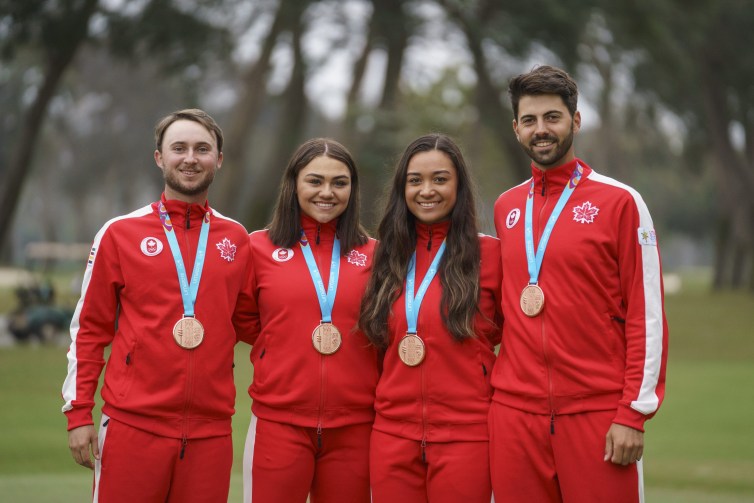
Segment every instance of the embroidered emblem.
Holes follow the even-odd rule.
[[[638,234],[639,244],[643,246],[657,246],[656,234],[654,229],[650,228],[646,228],[638,227]]]
[[[272,254],[272,258],[277,262],[286,262],[293,258],[294,250],[287,248],[279,248],[274,250]]]
[[[575,206],[573,209],[574,217],[574,221],[581,223],[593,223],[595,218],[599,212],[599,208],[592,205],[589,201],[585,201],[581,206]]]
[[[216,243],[216,247],[220,252],[221,258],[229,262],[233,262],[237,248],[235,244],[232,244],[228,238],[224,238],[221,242]]]
[[[516,209],[511,210],[506,218],[506,226],[509,230],[516,225],[520,218],[521,212],[519,208],[514,208]]]
[[[356,250],[351,250],[347,256],[348,263],[356,265],[362,267],[366,267],[367,255],[361,253]]]
[[[146,237],[141,241],[140,248],[143,254],[150,257],[158,255],[163,250],[163,246],[162,242],[158,239],[154,237]]]

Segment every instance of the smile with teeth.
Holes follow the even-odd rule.
[[[534,142],[534,146],[537,147],[546,147],[551,145],[555,143],[555,141],[551,140],[542,140],[540,141]]]
[[[432,208],[440,203],[436,201],[434,202],[419,202],[419,205],[424,208],[428,208],[426,209]]]
[[[329,209],[335,206],[335,203],[317,202],[313,203],[318,207],[324,209]]]

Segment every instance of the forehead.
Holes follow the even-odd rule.
[[[439,150],[430,150],[415,154],[410,160],[408,164],[408,171],[412,173],[429,173],[437,171],[449,171],[454,174],[456,169],[451,159],[446,153]]]
[[[299,178],[310,174],[326,177],[346,176],[350,177],[350,172],[348,166],[341,161],[324,155],[315,158],[306,165],[299,173]]]
[[[187,143],[209,143],[215,146],[216,142],[214,134],[207,129],[201,124],[195,121],[184,119],[180,119],[169,125],[165,131],[163,137],[163,144],[169,144],[178,142]]]
[[[543,94],[541,95],[525,95],[520,98],[518,108],[518,116],[521,117],[528,115],[540,116],[553,111],[557,111],[570,116],[568,109],[560,96],[555,94]]]

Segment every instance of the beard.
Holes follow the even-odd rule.
[[[209,187],[213,181],[215,174],[214,170],[206,172],[205,176],[201,179],[189,185],[181,182],[178,177],[175,170],[163,169],[163,175],[166,185],[175,192],[188,196],[193,196],[201,194],[209,189]]]
[[[537,137],[532,139],[532,143],[544,140],[551,140],[556,142],[553,149],[546,153],[536,151],[533,147],[521,144],[522,148],[529,157],[536,163],[541,166],[552,167],[560,165],[563,158],[572,146],[574,137],[573,126],[566,137],[561,142],[557,137],[549,135]]]

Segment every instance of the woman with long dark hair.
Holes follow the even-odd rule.
[[[259,331],[239,337],[253,346],[250,357],[255,373],[249,392],[253,400],[252,415],[244,456],[244,502],[305,502],[309,494],[311,502],[369,503],[368,455],[375,389],[378,377],[377,352],[357,328],[359,308],[371,266],[374,243],[359,224],[359,181],[355,163],[345,147],[332,139],[320,138],[307,141],[295,151],[283,175],[277,204],[269,228],[250,234],[254,293],[258,307]]]
[[[379,238],[372,273],[362,305],[359,325],[373,345],[384,352],[383,372],[378,383],[370,455],[370,472],[373,502],[490,502],[491,494],[488,455],[487,414],[491,396],[489,375],[495,360],[494,346],[500,342],[499,294],[501,278],[499,240],[478,234],[474,192],[467,166],[457,145],[445,134],[428,134],[417,139],[406,148],[396,168],[385,212],[378,229]]]

